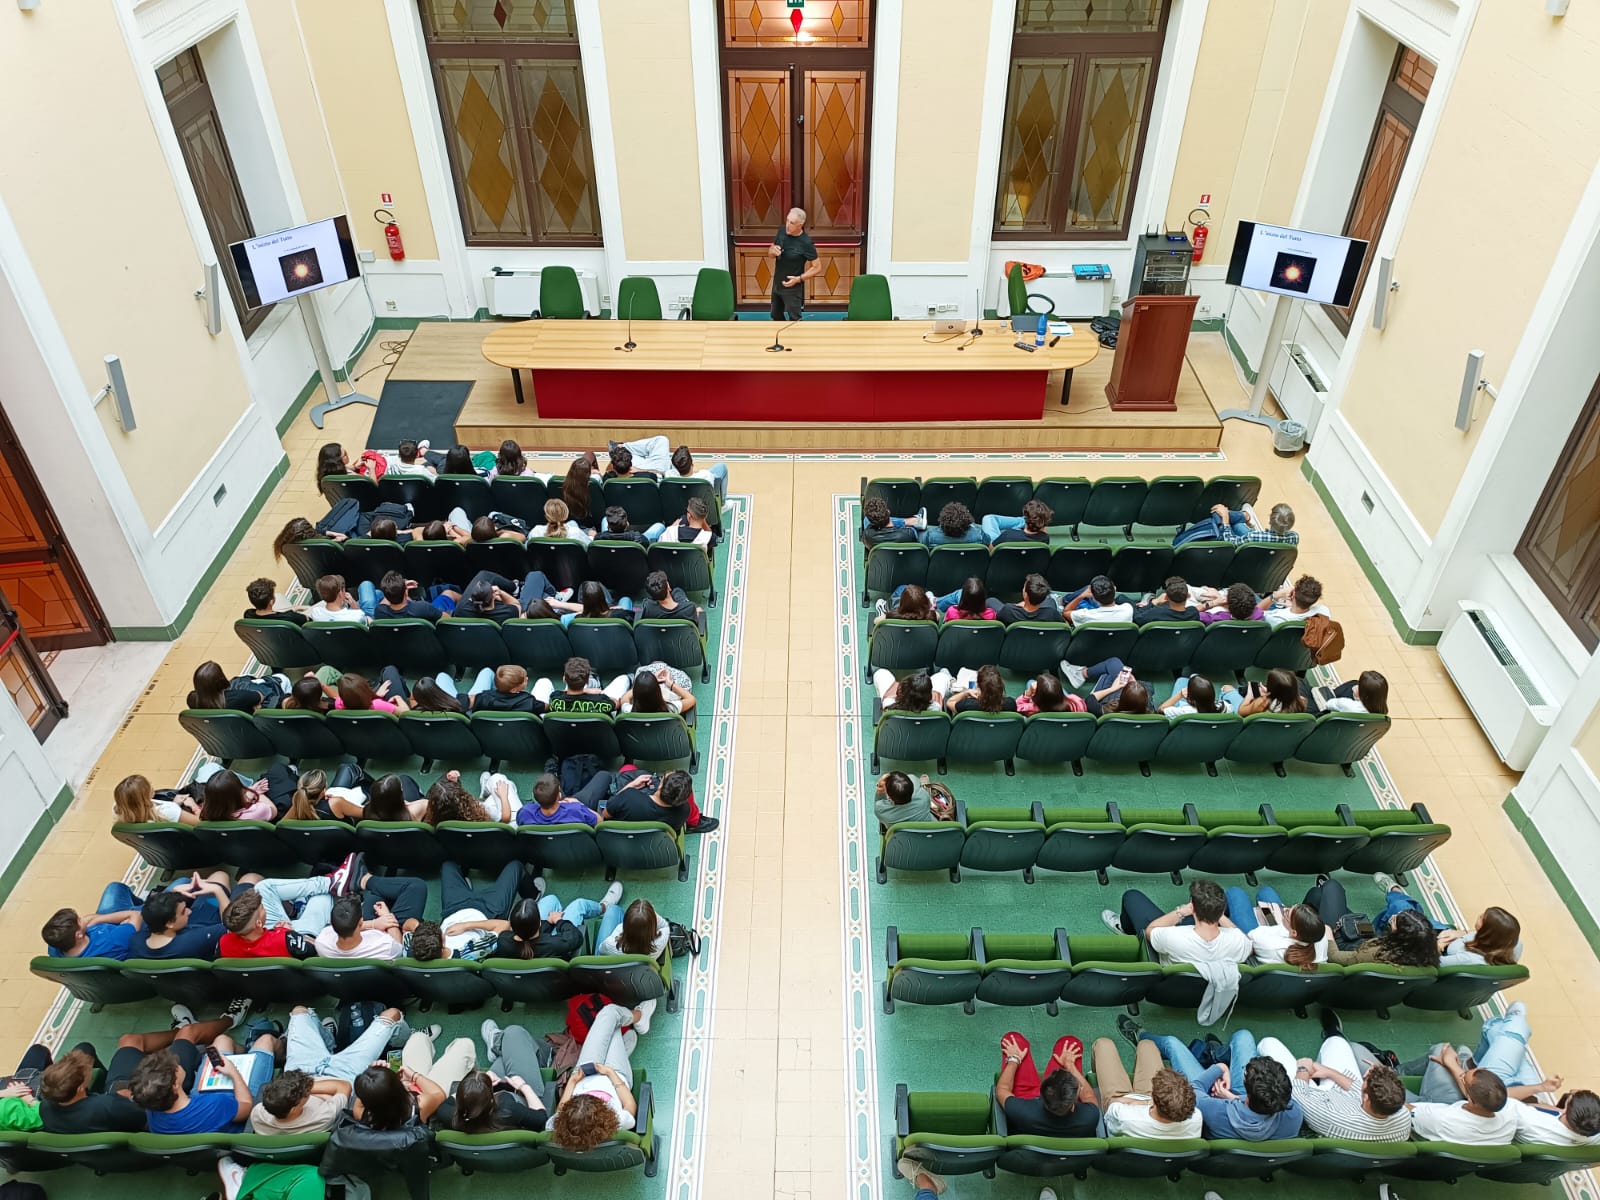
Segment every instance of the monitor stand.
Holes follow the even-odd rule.
[[[327,400],[310,408],[310,419],[317,429],[323,428],[325,415],[329,412],[354,404],[365,404],[377,407],[379,403],[377,398],[363,394],[353,388],[348,394],[340,392],[322,332],[314,300],[310,294],[303,294],[296,299],[304,323]]]
[[[1278,295],[1271,319],[1266,341],[1248,409],[1224,409],[1217,414],[1220,421],[1235,419],[1268,427],[1276,432],[1281,423],[1279,419],[1264,414],[1270,379],[1280,353],[1291,307],[1296,301],[1287,296]]]

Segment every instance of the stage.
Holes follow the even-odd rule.
[[[487,361],[481,353],[484,337],[510,322],[421,322],[388,377],[395,380],[472,380],[475,384],[455,424],[458,439],[472,448],[491,448],[510,437],[529,448],[559,450],[587,449],[610,440],[656,433],[705,451],[921,451],[944,450],[1178,451],[1215,450],[1221,443],[1221,425],[1211,402],[1189,363],[1185,363],[1175,412],[1111,413],[1104,392],[1114,355],[1108,349],[1075,371],[1069,406],[1059,405],[1059,379],[1053,378],[1042,420],[862,424],[858,422],[729,422],[641,420],[608,420],[599,396],[594,417],[557,419],[539,416],[537,395],[527,386],[527,404],[517,405],[508,371]],[[1089,336],[1086,323],[1076,325],[1076,336]]]

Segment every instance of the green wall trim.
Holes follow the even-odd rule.
[[[0,874],[0,904],[7,900],[26,869],[76,795],[70,785],[64,785],[50,804],[45,812],[41,813],[21,842],[11,860]]]
[[[1253,385],[1257,378],[1257,372],[1252,368],[1244,351],[1223,321],[1220,327],[1224,337],[1225,343],[1242,370],[1247,380]]]
[[[320,385],[320,380],[315,371],[303,386],[295,399],[279,419],[275,427],[275,432],[280,440],[302,412],[310,397]]]
[[[125,627],[113,626],[111,631],[114,638],[120,641],[171,641],[181,634],[195,613],[201,600],[212,585],[241,541],[245,533],[260,513],[271,493],[288,472],[289,462],[287,455],[283,454],[241,515],[234,528],[194,586],[185,605],[173,622],[161,627],[145,626]]]
[[[1225,324],[1221,318],[1193,319],[1191,326],[1191,332],[1218,332],[1223,330]]]
[[[1335,503],[1329,491],[1306,457],[1301,459],[1301,472],[1312,485],[1358,563],[1382,601],[1397,632],[1406,643],[1412,645],[1435,645],[1440,639],[1442,631],[1417,629],[1412,627],[1404,620],[1398,602],[1368,555],[1359,539]]]
[[[1593,952],[1600,958],[1600,924],[1574,888],[1569,877],[1553,856],[1545,839],[1522,807],[1514,792],[1510,792],[1502,804],[1503,810],[1521,835],[1574,920]]]

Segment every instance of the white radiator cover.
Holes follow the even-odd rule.
[[[1519,660],[1515,646],[1507,639],[1505,624],[1480,603],[1461,600],[1458,612],[1445,630],[1438,645],[1439,657],[1502,760],[1514,770],[1525,771],[1555,718],[1557,709],[1544,699],[1550,693],[1526,671]]]
[[[528,317],[538,308],[540,271],[536,269],[526,269],[500,274],[490,273],[484,276],[484,292],[489,313],[496,316]],[[585,311],[592,316],[598,316],[601,310],[598,275],[591,270],[578,269],[577,275]]]

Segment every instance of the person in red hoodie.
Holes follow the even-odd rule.
[[[302,879],[263,879],[236,894],[221,914],[225,932],[218,941],[220,958],[308,958],[317,955],[313,939],[328,926],[333,900],[356,890],[364,870],[363,855],[351,854],[333,873]],[[291,917],[286,904],[300,902],[299,916]]]

